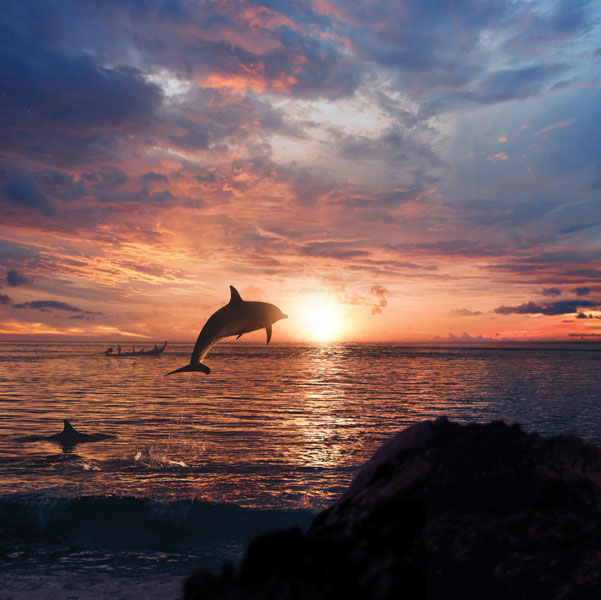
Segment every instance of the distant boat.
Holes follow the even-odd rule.
[[[132,351],[128,352],[114,352],[112,348],[108,348],[103,354],[107,357],[156,357],[161,355],[167,344],[166,340],[163,345],[159,348],[156,344],[153,349],[149,350],[142,349],[136,351],[134,346],[132,346]]]

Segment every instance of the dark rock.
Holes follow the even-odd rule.
[[[601,451],[573,436],[543,437],[500,422],[483,425],[461,425],[442,419],[418,423],[388,440],[362,468],[340,500],[317,516],[306,534],[297,529],[272,532],[252,540],[239,567],[216,575],[200,571],[187,579],[185,599],[319,599],[352,598],[371,599],[408,598],[451,599],[455,598],[568,600],[601,598]]]

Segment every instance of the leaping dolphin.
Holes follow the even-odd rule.
[[[272,324],[279,320],[287,318],[287,315],[274,305],[269,303],[253,301],[244,301],[234,287],[230,285],[231,297],[229,303],[215,312],[207,321],[200,332],[191,356],[190,363],[167,374],[183,372],[199,371],[209,374],[211,369],[201,362],[213,346],[222,339],[236,335],[237,339],[246,333],[265,328],[267,335],[267,344],[269,343],[272,333]]]

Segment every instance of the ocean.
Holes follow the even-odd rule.
[[[544,434],[577,434],[587,441],[601,446],[601,346],[588,344],[549,344],[484,347],[408,347],[390,344],[266,344],[237,342],[217,345],[205,360],[213,372],[163,376],[188,362],[192,344],[169,344],[162,357],[105,357],[100,343],[0,343],[0,598],[22,599],[179,598],[184,577],[197,567],[216,568],[225,561],[236,562],[251,536],[277,527],[307,526],[315,514],[340,496],[358,469],[387,438],[415,422],[444,415],[459,422],[484,422],[501,419]],[[42,438],[62,431],[64,418],[83,433],[105,433],[114,438],[64,447]]]

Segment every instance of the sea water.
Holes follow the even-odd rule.
[[[406,347],[389,344],[261,344],[237,342],[218,345],[205,360],[213,372],[163,376],[188,361],[192,345],[170,343],[161,357],[104,357],[102,345],[90,343],[0,343],[0,592],[15,598],[178,598],[183,578],[195,567],[217,568],[222,562],[235,562],[252,535],[275,528],[308,525],[315,514],[339,497],[359,467],[385,439],[414,422],[444,415],[459,422],[487,422],[498,418],[544,434],[574,434],[601,446],[601,347],[592,344],[476,347]],[[64,418],[81,432],[113,434],[115,438],[66,448],[38,437],[61,432]]]

